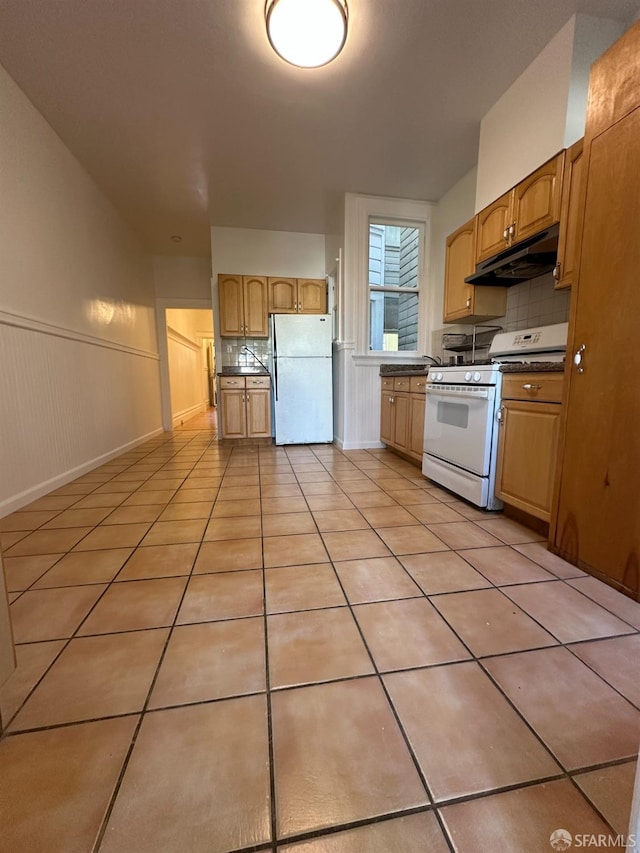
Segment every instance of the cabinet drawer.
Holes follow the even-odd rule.
[[[236,390],[245,388],[245,379],[241,376],[219,376],[219,389],[234,389]]]
[[[248,376],[244,378],[247,390],[255,388],[268,389],[270,388],[270,376]]]
[[[382,391],[392,391],[394,387],[394,381],[393,377],[381,377],[381,387]]]
[[[410,392],[413,393],[425,394],[426,376],[417,376],[410,378]]]
[[[505,375],[503,379],[502,392],[502,399],[527,400],[533,400],[544,402],[560,403],[562,399],[564,373],[546,373],[534,372]]]
[[[409,392],[410,388],[411,377],[395,377],[394,380],[393,390],[396,392]]]

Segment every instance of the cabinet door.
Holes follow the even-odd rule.
[[[422,458],[424,441],[425,405],[425,395],[421,394],[410,394],[410,418],[409,441],[408,449],[411,455],[420,459]]]
[[[297,300],[298,312],[304,314],[323,314],[327,313],[327,285],[325,279],[297,279]]]
[[[580,190],[582,178],[583,152],[583,141],[582,139],[566,150],[563,184],[557,263],[554,273],[556,289],[570,288],[574,282],[577,259],[576,254],[576,243]]]
[[[444,307],[444,322],[451,322],[473,313],[473,298],[474,286],[465,283],[464,279],[475,271],[475,218],[459,228],[446,239]]]
[[[496,493],[503,501],[545,521],[550,519],[557,453],[560,415],[560,404],[514,401],[506,400],[503,405],[503,417],[499,442]]]
[[[521,241],[560,221],[564,151],[562,153],[542,166],[516,186],[513,191],[512,221],[516,224],[512,239],[513,244]]]
[[[271,437],[271,395],[269,390],[249,390],[246,394],[246,423],[247,429],[246,433],[248,437]]]
[[[243,280],[244,300],[244,321],[245,335],[251,337],[268,337],[269,330],[268,325],[268,286],[266,277],[254,277],[244,276]]]
[[[478,213],[476,217],[476,263],[491,257],[508,247],[508,239],[505,239],[505,232],[513,221],[512,206],[512,192],[511,190]]]
[[[218,275],[218,294],[219,310],[220,332],[221,336],[239,337],[244,335],[243,281],[241,276],[231,275]]]
[[[219,408],[218,415],[220,419],[219,426],[222,438],[241,438],[246,436],[245,394],[244,390],[221,390],[220,395],[220,399],[221,407]]]
[[[383,392],[381,396],[381,409],[380,438],[381,442],[387,445],[393,445],[394,441],[394,405],[393,401],[394,397],[392,392]]]
[[[297,313],[297,280],[285,278],[268,278],[269,296],[269,313]]]
[[[410,423],[411,421],[410,396],[408,393],[394,393],[394,445],[398,448],[406,452],[409,450]]]

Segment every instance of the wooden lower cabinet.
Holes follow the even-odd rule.
[[[227,377],[221,376],[220,381],[219,427],[222,439],[249,438],[262,438],[271,437],[271,394],[269,377]]]
[[[380,435],[381,442],[421,463],[422,457],[425,404],[425,376],[420,377],[382,377]]]
[[[496,494],[504,502],[544,521],[550,521],[558,448],[563,374],[544,374],[534,373],[505,377],[503,388],[496,482]]]

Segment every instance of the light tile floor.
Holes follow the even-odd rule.
[[[2,851],[79,853],[279,851],[291,853],[414,853],[418,851],[547,851],[550,833],[560,827],[574,834],[626,833],[640,735],[640,606],[550,554],[535,533],[502,516],[480,512],[422,478],[418,469],[386,451],[341,452],[333,447],[230,446],[217,442],[211,418],[205,416],[121,456],[0,521],[19,667],[0,694],[5,733],[0,743]]]

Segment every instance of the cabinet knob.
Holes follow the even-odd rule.
[[[526,383],[522,385],[523,389],[528,391],[539,390],[543,387],[539,384]]]
[[[469,309],[471,308],[471,296],[468,296],[466,300],[466,308]]]
[[[511,224],[510,225],[508,229],[509,234],[509,238],[512,239],[515,237],[516,228],[516,224],[515,222]]]
[[[560,261],[557,261],[554,267],[553,272],[552,274],[555,281],[557,282],[560,280],[561,274],[561,265]]]
[[[584,373],[584,367],[582,367],[583,355],[586,350],[586,345],[582,343],[574,355],[573,361],[578,373]]]
[[[508,227],[504,229],[503,234],[503,240],[506,242],[504,243],[508,243],[509,237],[509,229]]]

